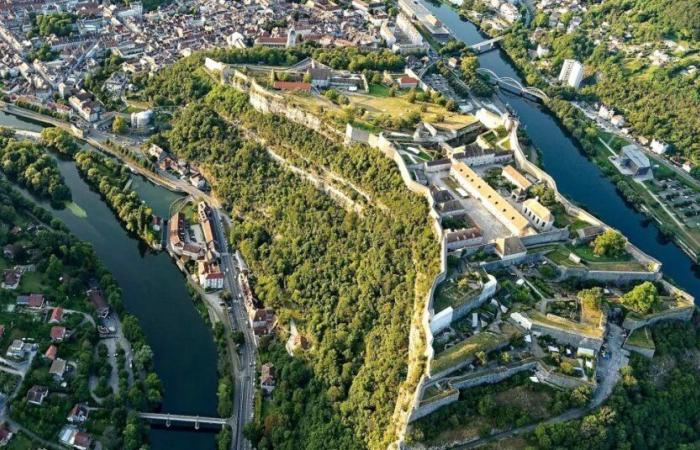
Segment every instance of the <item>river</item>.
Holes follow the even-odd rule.
[[[96,253],[115,277],[123,291],[124,302],[128,311],[138,317],[148,343],[153,350],[155,368],[164,385],[165,395],[162,409],[166,412],[216,416],[217,355],[211,331],[197,313],[187,292],[183,275],[165,252],[151,252],[143,243],[125,231],[112,212],[102,200],[82,179],[72,161],[59,161],[59,167],[72,193],[73,201],[86,213],[86,217],[74,214],[70,208],[52,211],[78,238],[92,243]],[[214,433],[153,428],[148,436],[153,450],[173,450],[210,449],[215,447]],[[167,215],[169,204],[180,196],[137,176],[133,176],[133,186],[158,215]],[[0,112],[0,125],[33,131],[41,131],[41,125],[18,119]],[[47,202],[41,202],[44,207],[51,209]]]
[[[533,143],[540,151],[543,168],[554,178],[560,192],[627,236],[632,243],[662,263],[664,274],[700,300],[700,269],[678,246],[662,238],[655,224],[649,224],[644,216],[625,203],[613,184],[604,176],[599,168],[585,157],[577,143],[568,135],[555,118],[545,107],[512,94],[501,92],[499,97],[515,111]],[[472,22],[461,20],[458,14],[448,5],[423,2],[445,26],[447,26],[456,38],[470,45],[487,39]],[[491,70],[500,76],[509,76],[525,84],[513,66],[500,49],[479,55],[480,65]]]

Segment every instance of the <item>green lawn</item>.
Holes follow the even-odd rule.
[[[655,344],[652,337],[652,334],[647,327],[643,327],[637,329],[632,332],[628,338],[626,343],[642,348],[655,349]]]
[[[436,313],[450,306],[454,308],[465,303],[480,292],[480,288],[474,288],[466,287],[461,289],[458,285],[458,280],[447,280],[438,286],[435,294],[434,309]]]
[[[386,86],[382,84],[376,84],[374,83],[369,85],[369,94],[372,95],[380,97],[389,97],[390,95],[390,87]]]
[[[36,272],[28,272],[23,275],[20,282],[19,291],[26,293],[39,293],[43,292],[47,289],[44,278],[43,274]]]
[[[507,343],[511,337],[517,334],[517,330],[511,326],[506,324],[502,326],[502,332],[498,334],[487,331],[476,334],[436,355],[431,364],[431,373],[436,374],[472,357],[477,353],[481,351],[488,352],[503,344]]]

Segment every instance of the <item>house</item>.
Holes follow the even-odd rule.
[[[198,263],[198,278],[201,286],[206,289],[222,289],[224,282],[224,275],[221,271],[219,265],[214,262],[200,261]]]
[[[23,358],[25,355],[25,353],[28,349],[24,342],[20,339],[15,339],[8,348],[6,355],[8,357]]]
[[[31,294],[27,296],[25,295],[18,296],[16,300],[16,306],[20,306],[35,310],[40,310],[44,308],[46,303],[45,298],[43,294]]]
[[[650,145],[651,150],[655,153],[661,155],[665,154],[668,150],[669,145],[655,139],[653,139]]]
[[[260,387],[266,394],[270,394],[276,387],[274,373],[274,367],[272,363],[266,363],[261,366]]]
[[[197,173],[193,175],[189,178],[189,183],[198,189],[204,189],[207,185],[206,179],[201,175],[201,174]]]
[[[399,77],[396,82],[399,88],[402,89],[406,89],[417,88],[419,84],[419,80],[416,79],[412,77],[405,75],[400,77]]]
[[[45,358],[51,361],[55,360],[57,355],[57,348],[55,345],[51,344],[46,351],[44,355]]]
[[[522,203],[522,211],[525,216],[536,229],[542,232],[551,230],[554,223],[554,217],[550,210],[544,206],[536,199],[528,199]]]
[[[79,431],[78,428],[73,425],[66,425],[59,431],[59,439],[62,444],[80,450],[86,450],[91,447],[92,440],[90,436],[86,433]]]
[[[156,159],[156,163],[161,161],[167,156],[167,152],[159,146],[155,144],[151,144],[151,145],[148,150],[148,154],[152,157]]]
[[[54,342],[61,342],[65,339],[66,335],[66,328],[61,326],[55,326],[51,328],[50,333],[51,340]]]
[[[48,396],[49,392],[48,388],[44,386],[34,385],[28,390],[26,398],[28,403],[40,406],[43,402],[46,397]]]
[[[88,418],[89,414],[89,410],[87,406],[83,404],[79,403],[72,408],[67,417],[68,422],[75,424],[80,424],[85,422]]]
[[[53,376],[57,381],[62,381],[65,373],[67,365],[65,359],[57,358],[53,360],[49,370],[49,374]]]
[[[21,279],[22,273],[15,269],[8,269],[3,271],[3,277],[2,288],[10,290],[15,290],[19,286]]]
[[[9,443],[13,436],[13,433],[9,427],[6,423],[2,423],[1,425],[0,423],[0,446],[5,446]]]
[[[61,322],[63,318],[64,312],[63,308],[59,307],[55,307],[52,311],[50,318],[48,322],[50,324],[54,324],[59,323]]]
[[[90,446],[92,442],[91,437],[87,433],[81,432],[77,432],[73,437],[73,441],[72,445],[75,449],[82,450],[87,450]]]
[[[11,261],[13,261],[17,253],[18,249],[16,245],[12,244],[8,244],[4,246],[3,251],[3,256],[7,259]]]

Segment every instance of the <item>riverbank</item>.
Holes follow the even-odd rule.
[[[542,107],[556,120],[557,127],[565,131],[567,137],[574,141],[579,152],[595,165],[615,186],[618,193],[624,197],[628,207],[635,209],[649,219],[664,237],[678,247],[693,263],[697,263],[700,252],[700,231],[695,233],[687,227],[681,228],[660,202],[646,187],[611,170],[607,159],[608,151],[597,138],[592,142],[581,140],[585,129],[591,125],[595,126],[600,135],[604,131],[577,110],[580,115],[573,120],[570,114],[566,114],[560,103],[569,101],[551,95],[551,99],[542,103]],[[510,66],[511,72],[501,72],[494,70],[499,76],[510,76],[517,79],[524,79],[537,87],[546,89],[551,87],[531,65],[514,55],[527,51],[523,48],[516,48],[513,43],[515,39],[504,39],[501,43],[501,52],[493,52],[480,55],[480,62],[493,59],[496,53]],[[481,38],[496,36],[490,30],[484,29],[470,20],[464,20],[462,12],[454,5],[449,2],[441,2],[439,8],[427,2],[428,8],[437,11],[448,9],[464,24],[470,24]],[[631,189],[638,195],[633,199],[628,197]],[[452,30],[453,35],[459,39],[459,31]],[[511,96],[502,92],[502,96]]]
[[[85,213],[79,216],[67,209],[55,210],[45,203],[41,203],[69,227],[72,232],[81,239],[90,242],[98,256],[114,275],[122,291],[126,309],[138,318],[149,346],[153,350],[155,370],[163,382],[164,394],[162,410],[166,412],[215,416],[217,412],[217,356],[213,334],[200,318],[186,289],[183,276],[165,254],[152,252],[142,243],[127,233],[104,202],[82,179],[72,161],[59,161],[59,167],[73,195],[73,200]],[[150,448],[158,450],[179,450],[215,448],[215,434],[187,429],[152,427],[149,433]],[[173,197],[172,191],[139,180],[132,187],[148,190],[148,198],[162,199],[153,206],[158,211],[166,211]],[[40,127],[33,123],[23,123],[14,117],[0,114],[0,124],[39,131]]]

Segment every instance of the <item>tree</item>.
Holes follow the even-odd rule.
[[[600,256],[618,257],[624,254],[626,243],[625,238],[619,232],[609,229],[607,229],[594,240],[591,244],[595,255]]]
[[[126,122],[123,117],[119,116],[116,116],[112,124],[112,131],[117,134],[122,134],[126,132],[128,127]]]
[[[641,314],[645,314],[649,312],[656,303],[658,298],[658,294],[656,286],[651,282],[645,281],[623,295],[621,301],[624,306],[632,310]]]

